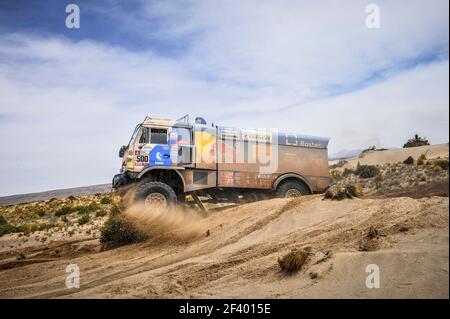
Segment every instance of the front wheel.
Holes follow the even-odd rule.
[[[283,183],[278,187],[277,192],[277,196],[283,198],[292,198],[310,194],[309,189],[303,183],[295,181],[288,181]]]
[[[177,198],[176,194],[172,188],[168,185],[164,183],[158,182],[148,182],[138,187],[135,196],[135,202],[143,203],[146,208],[161,208],[163,209],[175,205]]]

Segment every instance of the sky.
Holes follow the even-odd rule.
[[[211,1],[205,0],[133,1],[64,1],[0,0],[0,177],[0,196],[79,186],[108,183],[121,167],[117,149],[127,143],[135,125],[146,116],[176,119],[188,113],[219,125],[260,128],[276,128],[283,131],[330,137],[329,153],[370,147],[399,147],[416,133],[429,139],[431,143],[447,143],[449,139],[449,4],[448,0],[348,1],[269,1],[261,0]],[[66,28],[66,5],[76,3],[80,10],[80,28]],[[376,4],[379,9],[379,28],[367,28],[367,4]]]

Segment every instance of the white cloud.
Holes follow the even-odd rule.
[[[181,1],[180,5],[164,2],[150,3],[147,8],[150,17],[158,16],[164,23],[159,31],[163,37],[176,40],[189,36],[194,37],[184,58],[187,66],[197,74],[225,81],[277,91],[279,95],[294,94],[298,100],[322,94],[327,87],[348,87],[372,76],[374,72],[398,67],[399,63],[448,47],[448,1],[434,1],[433,5],[418,1],[379,1],[382,28],[375,31],[365,27],[365,1],[328,1],[317,3],[306,1],[256,1],[228,1],[215,2],[207,1]]]
[[[375,145],[379,147],[401,147],[405,141],[416,133],[422,136],[426,136],[432,143],[444,143],[449,141],[448,129],[449,125],[449,63],[446,61],[420,66],[402,73],[387,80],[359,91],[315,101],[262,115],[258,117],[258,122],[266,126],[283,127],[290,131],[297,131],[315,135],[323,135],[331,137],[329,148],[331,153],[350,148],[357,149]]]
[[[147,115],[175,118],[187,113],[201,115],[217,124],[258,127],[268,126],[301,133],[331,136],[330,152],[346,148],[362,148],[374,144],[381,146],[398,146],[413,133],[424,134],[433,142],[448,142],[448,2],[436,0],[433,5],[422,1],[380,1],[381,15],[381,30],[368,30],[365,26],[365,2],[331,2],[316,4],[310,2],[286,1],[156,2],[145,6],[137,20],[122,12],[113,12],[126,30],[148,34],[149,43],[154,39],[170,43],[183,42],[184,51],[172,56],[161,55],[158,50],[132,51],[126,48],[90,41],[75,42],[61,37],[40,37],[17,33],[0,35],[0,172],[5,182],[0,185],[1,195],[108,182],[120,165],[117,153],[119,146],[127,141],[135,124]],[[441,59],[414,67],[409,66],[433,55]],[[154,23],[155,18],[160,28],[149,30],[145,23]]]

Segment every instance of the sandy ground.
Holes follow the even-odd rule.
[[[275,199],[253,203],[210,214],[207,218],[196,222],[195,228],[204,228],[204,234],[189,240],[183,240],[158,236],[146,242],[100,252],[93,239],[86,240],[87,247],[80,256],[75,248],[56,256],[50,254],[56,248],[46,246],[47,255],[40,257],[42,261],[34,263],[29,257],[21,264],[17,260],[13,268],[0,270],[0,297],[52,298],[56,297],[71,298],[177,298],[182,297],[205,298],[222,297],[318,298],[335,297],[378,298],[449,298],[448,273],[448,197],[421,198],[356,199],[337,202],[324,200],[318,195],[296,199]],[[309,248],[310,259],[298,274],[286,275],[279,271],[276,259],[293,248]],[[65,288],[66,265],[76,263],[81,270],[81,285],[79,289]],[[375,263],[380,269],[380,288],[366,289],[366,266]],[[366,235],[371,227],[376,227],[380,236],[369,240]],[[362,243],[370,241],[369,251],[361,251]],[[82,242],[65,243],[79,247]],[[331,257],[320,260],[328,252]]]

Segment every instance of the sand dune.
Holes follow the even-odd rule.
[[[344,167],[353,168],[357,166],[357,163],[368,165],[378,165],[388,163],[394,163],[403,162],[408,156],[412,156],[414,159],[418,159],[421,154],[425,154],[428,159],[444,158],[448,158],[449,154],[449,146],[446,142],[445,144],[437,144],[433,145],[398,149],[393,149],[381,151],[372,151],[364,152],[359,156],[348,159],[345,160],[349,162]],[[336,164],[338,160],[330,161],[330,165]]]

